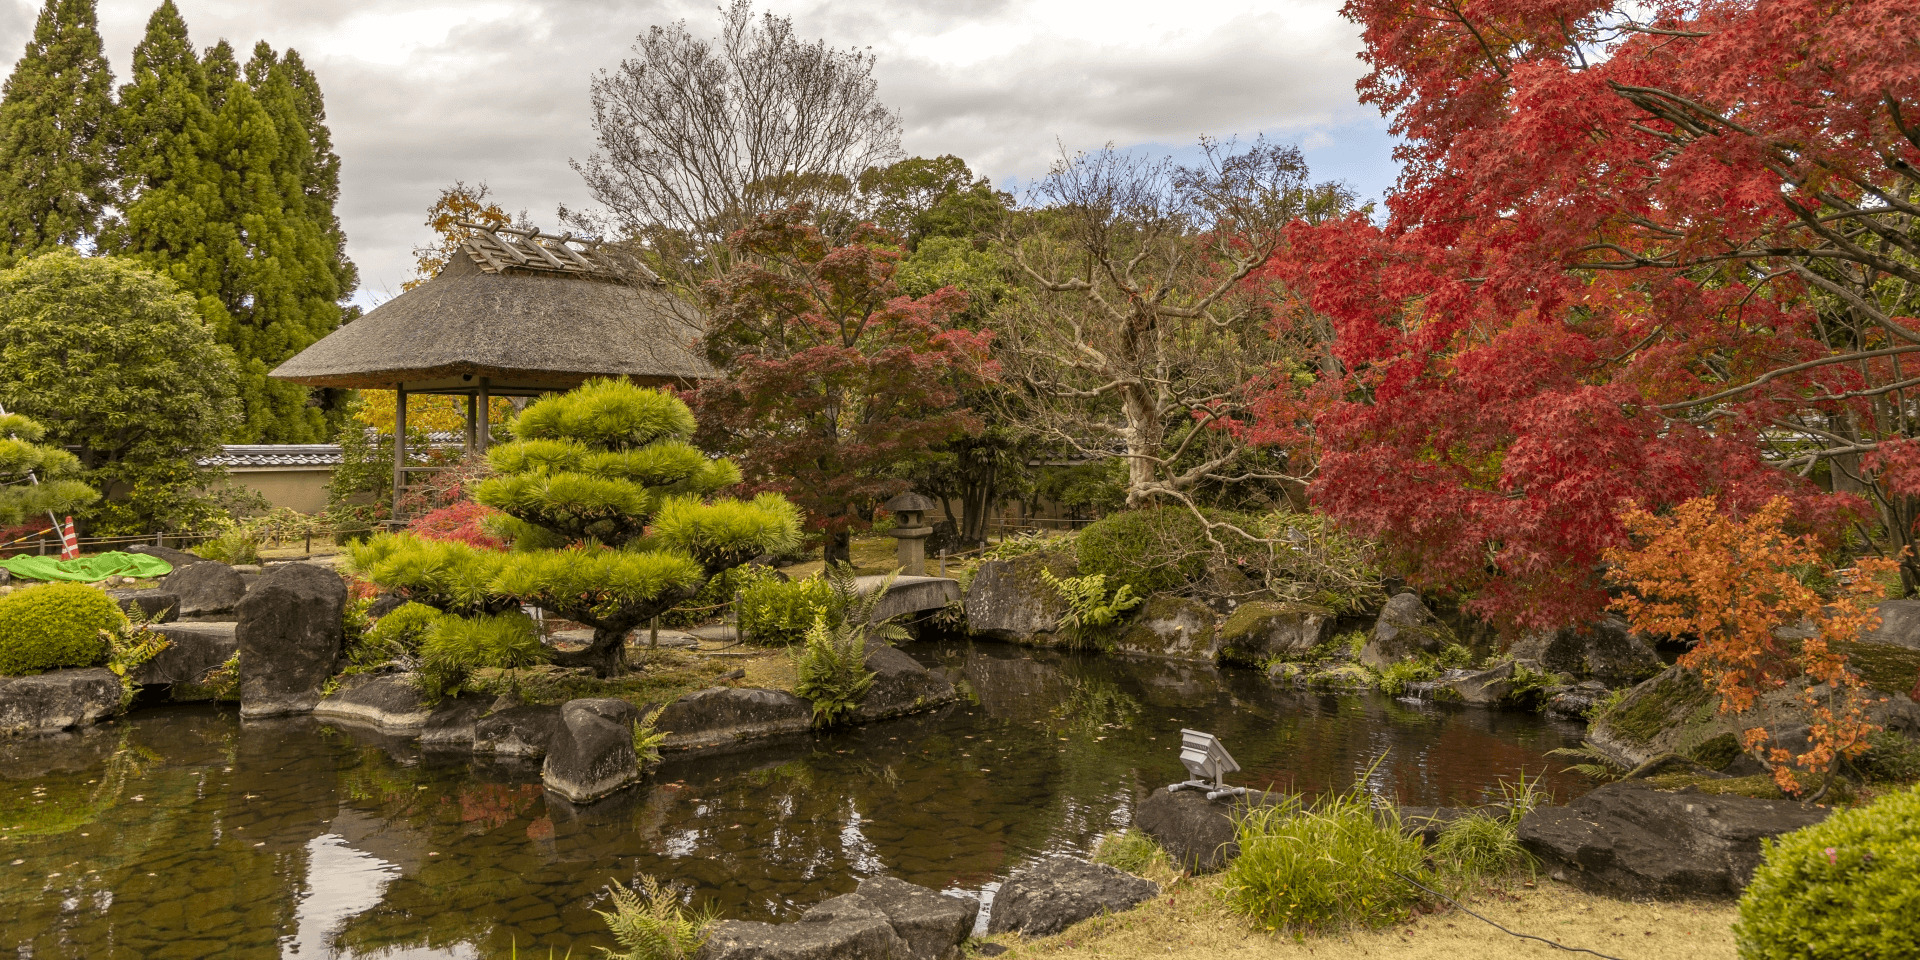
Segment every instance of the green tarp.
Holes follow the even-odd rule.
[[[98,582],[114,575],[126,577],[159,577],[172,571],[172,565],[156,556],[119,552],[108,552],[65,561],[45,556],[18,556],[0,559],[0,568],[6,569],[13,577],[38,580],[61,580],[87,582]]]

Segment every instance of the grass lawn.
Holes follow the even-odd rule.
[[[1252,960],[1256,958],[1392,958],[1396,960],[1496,960],[1575,956],[1540,943],[1511,937],[1452,908],[1378,931],[1358,931],[1297,941],[1288,936],[1253,930],[1246,921],[1225,909],[1215,896],[1218,877],[1187,878],[1170,884],[1161,876],[1163,895],[1133,911],[1086,921],[1056,936],[1026,942],[1015,936],[990,938],[1012,947],[1006,958],[1170,958],[1174,960]],[[1586,894],[1543,878],[1535,886],[1487,891],[1467,902],[1472,909],[1510,929],[1630,960],[1732,960],[1736,955],[1731,926],[1738,912],[1732,903],[1637,903]]]

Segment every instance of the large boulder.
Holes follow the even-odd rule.
[[[248,585],[240,573],[225,564],[205,561],[177,568],[160,581],[157,589],[178,597],[179,603],[176,615],[182,618],[213,618],[233,615],[247,592]]]
[[[1140,802],[1135,810],[1134,825],[1161,845],[1176,864],[1193,873],[1210,873],[1223,869],[1238,853],[1232,817],[1236,804],[1246,802],[1234,799],[1208,800],[1203,792],[1195,790],[1170,791],[1162,786]]]
[[[424,728],[434,709],[424,701],[411,673],[356,674],[343,678],[334,692],[322,698],[312,711],[315,717],[369,725],[388,733],[417,733]]]
[[[568,701],[560,708],[561,724],[549,742],[542,770],[542,780],[546,787],[575,804],[596,801],[632,783],[639,775],[633,728],[638,716],[636,708],[626,701],[613,698],[585,698]]]
[[[812,706],[805,700],[786,692],[755,688],[715,687],[686,695],[666,705],[655,720],[655,728],[668,734],[661,747],[662,751],[710,751],[727,749],[746,741],[808,731],[812,724]]]
[[[157,588],[141,589],[107,589],[107,594],[115,600],[130,619],[141,620],[151,623],[167,623],[177,620],[179,615],[180,599],[178,595]]]
[[[102,667],[53,671],[38,675],[0,678],[0,736],[12,736],[45,734],[90,724],[121,712],[123,688],[115,675]]]
[[[1784,801],[1701,794],[1694,791],[1664,792],[1638,780],[1604,785],[1564,807],[1540,807],[1525,816],[1519,826],[1519,839],[1553,876],[1592,891],[1623,898],[1738,898],[1761,859],[1761,841],[1821,822],[1831,810]]]
[[[517,705],[499,706],[473,722],[472,748],[475,753],[524,758],[540,758],[545,756],[550,744],[563,724],[560,707],[549,705]]]
[[[1220,627],[1219,655],[1222,660],[1258,666],[1274,659],[1297,659],[1306,657],[1333,638],[1337,618],[1333,611],[1312,604],[1257,601],[1242,604]]]
[[[775,924],[753,921],[721,921],[710,926],[707,938],[695,956],[696,960],[913,960],[910,946],[896,934],[886,916],[877,909],[854,903],[840,903],[830,910],[796,923]]]
[[[258,717],[307,712],[320,701],[320,688],[338,667],[343,651],[343,615],[348,591],[339,575],[326,567],[301,563],[278,565],[264,575],[239,605],[236,632],[240,657],[241,716]],[[181,572],[189,572],[212,564],[197,564]]]
[[[1438,653],[1445,645],[1457,643],[1457,638],[1425,605],[1416,594],[1405,592],[1389,598],[1378,617],[1369,637],[1359,656],[1360,663],[1376,670],[1383,670],[1395,663],[1420,653]]]
[[[1521,662],[1509,659],[1487,669],[1477,671],[1461,669],[1448,670],[1432,683],[1430,689],[1434,698],[1485,706],[1496,706],[1508,700],[1514,691],[1516,678]]]
[[[1214,625],[1215,615],[1209,607],[1198,601],[1167,594],[1156,594],[1136,611],[1132,620],[1114,644],[1116,652],[1139,656],[1212,661],[1219,652],[1219,644]]]
[[[858,897],[885,915],[895,932],[909,946],[913,960],[958,960],[963,954],[959,945],[970,937],[979,913],[979,900],[953,897],[891,877],[876,876],[862,878],[853,897]]]
[[[1098,915],[1123,911],[1157,895],[1160,887],[1156,883],[1121,872],[1112,867],[1065,857],[1056,857],[1015,873],[1000,886],[993,899],[988,929],[990,933],[1017,932],[1029,937],[1049,936],[1061,932],[1073,924]]]
[[[989,560],[980,565],[967,588],[964,605],[970,632],[995,639],[1023,642],[1044,641],[1056,628],[1060,619],[1068,610],[1065,600],[1040,574],[1044,569],[1059,579],[1077,576],[1077,566],[1070,556],[1054,551],[1042,551],[1008,560]]]
[[[880,642],[870,641],[864,664],[874,675],[874,680],[855,713],[855,720],[869,722],[929,709],[958,699],[956,690],[949,680],[930,671],[904,652]]]
[[[1688,756],[1729,734],[1738,739],[1748,728],[1765,727],[1775,745],[1792,749],[1807,733],[1807,715],[1796,699],[1798,688],[1793,685],[1761,695],[1748,713],[1730,714],[1718,710],[1718,699],[1699,674],[1677,665],[1633,687],[1615,706],[1589,724],[1587,742],[1630,768],[1667,753]],[[1847,644],[1851,665],[1879,691],[1863,707],[1868,721],[1882,728],[1920,739],[1920,706],[1905,695],[1874,684],[1873,676],[1887,669],[1888,660],[1862,662],[1859,651],[1907,651],[1894,645]],[[1896,682],[1909,675],[1895,675]]]
[[[208,673],[224,665],[238,650],[237,624],[231,621],[166,623],[154,629],[168,641],[168,647],[134,671],[134,680],[143,686],[200,684]]]
[[[1625,620],[1610,616],[1583,627],[1570,627],[1550,632],[1540,631],[1525,635],[1507,651],[1517,658],[1538,662],[1551,671],[1568,675],[1577,680],[1595,680],[1611,688],[1635,684],[1660,672],[1665,666],[1649,644],[1631,631]]]

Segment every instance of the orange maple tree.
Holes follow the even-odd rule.
[[[1634,507],[1621,515],[1634,546],[1607,552],[1617,578],[1633,590],[1611,604],[1642,634],[1694,638],[1693,646],[1678,662],[1700,673],[1719,696],[1722,713],[1747,714],[1762,695],[1790,684],[1800,687],[1793,699],[1810,724],[1806,749],[1798,754],[1774,742],[1764,725],[1744,730],[1744,746],[1767,763],[1777,784],[1790,795],[1803,794],[1816,778],[1824,795],[1839,759],[1858,755],[1867,748],[1866,736],[1879,728],[1868,722],[1863,684],[1840,646],[1879,626],[1880,616],[1867,605],[1886,596],[1881,579],[1896,569],[1895,560],[1863,557],[1841,580],[1842,585],[1831,598],[1810,587],[1795,571],[1818,570],[1833,574],[1812,536],[1790,534],[1786,527],[1792,505],[1782,496],[1742,518],[1725,515],[1714,497],[1688,500],[1663,517]]]

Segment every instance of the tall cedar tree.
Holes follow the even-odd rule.
[[[107,155],[112,98],[110,66],[102,53],[94,0],[49,0],[39,16],[33,37],[0,94],[0,205],[0,267],[60,245],[72,245],[96,233],[102,210],[109,200]]]
[[[279,61],[263,43],[240,74],[231,48],[223,43],[209,49],[205,63],[196,58],[178,10],[167,0],[153,13],[145,39],[135,48],[133,80],[123,89],[117,166],[123,219],[104,236],[104,247],[153,266],[196,297],[199,311],[236,359],[245,418],[231,438],[240,441],[309,442],[329,437],[339,411],[312,403],[309,389],[267,378],[268,371],[338,326],[355,275],[343,256],[332,200],[337,194],[337,160],[328,148],[312,74],[296,63]]]
[[[1304,407],[1275,402],[1269,424],[1286,434],[1309,416],[1321,451],[1315,502],[1359,532],[1383,540],[1417,585],[1466,593],[1478,611],[1514,627],[1547,627],[1592,616],[1606,604],[1599,564],[1606,548],[1623,544],[1622,504],[1660,511],[1707,493],[1735,517],[1785,495],[1796,528],[1832,531],[1861,500],[1827,495],[1803,476],[1832,471],[1835,486],[1880,496],[1895,542],[1909,541],[1920,470],[1903,492],[1873,473],[1876,455],[1913,448],[1902,356],[1920,350],[1918,231],[1920,4],[1913,0],[1747,3],[1526,0],[1480,7],[1428,0],[1350,0],[1345,13],[1363,25],[1370,72],[1359,89],[1391,118],[1405,172],[1378,227],[1361,216],[1295,234],[1294,256],[1275,267],[1336,330],[1332,360]]]
[[[511,424],[514,441],[491,448],[487,458],[494,473],[474,489],[474,500],[504,513],[496,529],[514,544],[510,552],[481,549],[465,543],[425,540],[409,534],[376,536],[353,553],[355,564],[374,581],[404,597],[458,616],[481,616],[529,604],[595,629],[587,649],[555,653],[556,663],[592,667],[602,676],[626,672],[624,645],[630,631],[697,594],[710,579],[761,554],[789,550],[799,543],[799,518],[792,504],[770,493],[745,501],[714,496],[739,481],[741,473],[730,461],[709,459],[688,442],[696,424],[687,404],[665,392],[638,388],[623,380],[594,380],[567,394],[547,396],[529,405]]]
[[[994,373],[987,355],[990,333],[955,328],[953,321],[966,307],[966,296],[950,286],[918,299],[900,295],[893,278],[902,253],[894,239],[869,225],[856,228],[851,243],[835,247],[809,221],[810,207],[799,205],[760,217],[728,240],[738,263],[725,277],[707,284],[709,358],[724,375],[702,385],[694,397],[708,445],[737,454],[750,489],[782,492],[807,511],[809,527],[825,535],[827,560],[847,560],[849,532],[868,526],[874,506],[907,486],[899,471],[955,435],[978,433],[980,421],[958,402],[963,390],[981,383]]]

